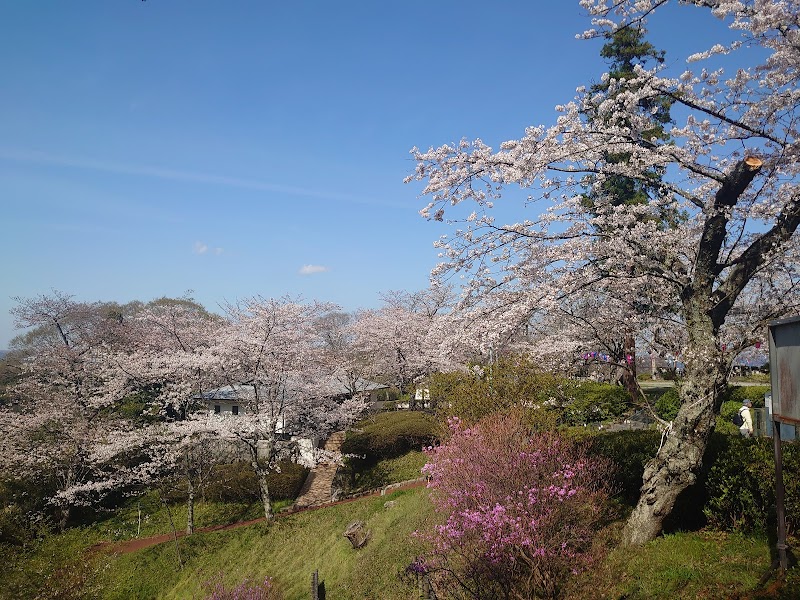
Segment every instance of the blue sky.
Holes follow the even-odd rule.
[[[207,307],[259,294],[268,297],[289,294],[339,303],[347,310],[378,305],[381,291],[423,289],[437,258],[431,243],[445,230],[419,217],[421,185],[402,183],[413,168],[408,149],[479,137],[491,145],[520,136],[526,125],[553,122],[553,106],[571,99],[577,86],[596,81],[605,69],[597,41],[577,41],[574,35],[589,25],[576,1],[481,2],[441,0],[302,2],[171,0],[84,0],[80,2],[0,0],[0,200],[3,214],[0,224],[0,349],[16,334],[9,312],[13,296],[30,297],[56,289],[86,300],[129,301],[181,295],[188,290]],[[683,11],[651,23],[651,40],[669,53],[677,40],[696,51],[707,47],[709,22],[696,11]]]

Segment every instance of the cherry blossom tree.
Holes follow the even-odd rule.
[[[152,467],[163,475],[179,472],[187,487],[187,535],[194,532],[194,505],[197,488],[207,470],[221,453],[213,451],[217,434],[213,423],[208,420],[204,404],[197,397],[218,385],[215,356],[211,351],[217,342],[217,334],[223,324],[221,317],[211,314],[189,297],[179,299],[161,298],[141,307],[125,323],[125,344],[117,352],[108,354],[108,359],[116,369],[118,377],[126,381],[126,393],[142,396],[149,406],[146,410],[155,421],[147,429],[150,444],[160,464]]]
[[[436,286],[419,292],[392,291],[382,295],[383,305],[380,309],[360,312],[356,345],[373,358],[377,375],[385,377],[404,394],[414,395],[414,388],[425,376],[437,371],[445,364],[453,362],[443,351],[447,330],[443,325],[445,316],[448,312],[453,297],[449,286]]]
[[[322,343],[321,356],[325,364],[323,368],[330,374],[331,384],[337,384],[351,397],[359,397],[365,395],[371,388],[376,371],[376,357],[359,343],[359,339],[369,339],[369,332],[362,327],[369,322],[370,313],[359,310],[352,314],[340,312],[334,312],[321,316],[316,325]]]
[[[109,318],[108,304],[76,302],[70,295],[55,291],[50,294],[32,298],[17,298],[18,305],[12,310],[18,328],[30,328],[28,332],[13,342],[24,354],[21,377],[14,386],[14,396],[20,400],[15,411],[6,406],[0,413],[2,448],[0,459],[6,472],[18,477],[52,482],[51,504],[56,508],[58,525],[63,529],[68,522],[72,507],[98,498],[117,484],[138,478],[130,464],[138,465],[142,462],[130,458],[141,446],[133,442],[136,432],[124,419],[116,418],[112,409],[121,392],[105,358],[106,349],[114,343],[119,325],[118,318]],[[108,470],[107,465],[115,462],[119,468]]]
[[[718,43],[691,57],[682,72],[672,73],[667,63],[647,68],[637,64],[633,78],[603,77],[607,89],[579,89],[573,100],[559,107],[555,125],[529,127],[520,139],[503,142],[497,151],[478,140],[413,151],[418,167],[408,180],[424,181],[429,203],[421,212],[425,218],[460,223],[456,233],[437,242],[444,260],[433,274],[440,280],[457,271],[471,273],[460,304],[493,318],[498,327],[513,328],[537,315],[553,314],[602,283],[606,295],[621,302],[631,299],[630,285],[636,284],[641,317],[678,343],[686,372],[678,387],[682,405],[655,459],[646,467],[640,501],[625,527],[624,542],[639,545],[657,536],[679,493],[696,481],[710,433],[714,430],[735,349],[747,347],[762,338],[766,321],[798,310],[798,225],[800,218],[798,119],[800,115],[800,19],[800,4],[795,0],[687,0],[677,10],[709,11],[719,20]],[[593,28],[584,37],[599,36],[657,18],[669,0],[581,0],[581,5],[593,15]],[[604,184],[617,176],[648,182],[654,169],[665,174],[657,193],[636,204],[621,204],[604,192]],[[493,217],[493,202],[512,200],[514,184],[526,190],[525,211],[541,209],[515,223],[501,224]],[[652,120],[638,109],[645,103],[666,97],[671,101],[674,124],[665,124],[665,137],[650,135]],[[665,225],[663,214],[684,214],[684,218]],[[587,186],[593,201],[589,210],[584,202]],[[626,156],[625,161],[609,160],[609,154]]]
[[[552,370],[591,376],[613,383],[622,383],[630,395],[633,402],[640,396],[635,376],[635,342],[647,332],[648,320],[642,317],[642,309],[636,284],[631,285],[628,294],[606,293],[603,282],[598,282],[589,294],[578,294],[559,302],[558,310],[548,314],[546,319],[536,319],[528,326],[529,351]]]
[[[222,318],[209,312],[190,298],[171,299],[161,298],[145,305],[126,320],[124,330],[125,341],[113,357],[122,378],[127,377],[127,384],[131,390],[140,391],[153,403],[155,411],[163,417],[180,420],[186,418],[199,406],[195,396],[219,383],[214,372],[215,359],[211,350],[217,342],[217,335],[223,324]]]
[[[213,398],[215,393],[233,395],[243,408],[243,415],[220,417],[220,426],[247,446],[252,467],[258,478],[265,516],[269,520],[273,515],[267,476],[276,470],[281,459],[297,459],[296,437],[320,438],[351,423],[365,408],[364,403],[357,399],[339,401],[331,396],[330,382],[322,356],[323,343],[316,326],[323,315],[339,310],[336,306],[319,302],[305,303],[290,298],[270,299],[256,297],[227,306],[227,326],[220,332],[219,342],[215,349],[219,370],[227,386],[207,396]]]

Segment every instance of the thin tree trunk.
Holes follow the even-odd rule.
[[[60,532],[64,532],[67,526],[70,516],[71,510],[69,506],[59,507],[59,514],[58,527]]]
[[[639,387],[637,381],[636,365],[635,342],[634,334],[628,332],[625,336],[623,348],[623,362],[626,366],[623,372],[622,381],[624,386],[628,392],[632,401],[636,402],[639,392]]]
[[[254,466],[258,478],[261,497],[264,509],[265,519],[270,522],[274,517],[267,478],[268,472],[256,464]]]
[[[269,474],[269,470],[263,466],[271,464],[276,452],[276,439],[267,437],[268,438],[260,440],[256,438],[248,442],[251,460],[251,465],[258,481],[260,494],[263,505],[265,518],[268,522],[272,520],[274,516],[272,508],[271,498],[267,478]],[[276,424],[272,422],[269,430],[274,432],[276,429]],[[263,445],[259,447],[259,441],[264,441]]]
[[[65,505],[58,508],[58,526],[60,532],[64,532],[68,524],[71,513],[71,508],[69,505]],[[69,489],[72,485],[75,479],[74,469],[71,465],[67,470],[63,484],[63,490]]]
[[[170,525],[173,533],[173,537],[176,551],[176,555],[178,562],[178,570],[182,569],[183,565],[178,540],[178,536],[171,513],[171,511],[167,502],[163,497],[161,500],[164,507],[166,508]]]
[[[195,489],[191,477],[187,477],[188,487],[187,510],[187,516],[186,535],[192,535],[194,530],[194,513],[195,493]]]

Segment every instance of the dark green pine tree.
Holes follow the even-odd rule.
[[[626,27],[609,34],[600,54],[609,61],[609,80],[590,86],[591,95],[605,99],[611,94],[619,94],[636,86],[635,73],[636,65],[647,68],[654,62],[660,64],[664,62],[665,52],[658,50],[644,39],[646,32],[643,28]],[[586,196],[587,206],[591,208],[598,197],[603,196],[606,203],[610,197],[612,205],[645,203],[659,194],[663,175],[663,169],[652,168],[642,177],[633,178],[620,175],[607,175],[600,186]],[[668,141],[669,137],[665,129],[671,121],[670,111],[673,101],[666,96],[658,95],[640,99],[637,111],[649,121],[650,127],[638,133],[642,145]],[[589,110],[585,113],[589,122],[600,121],[603,126],[631,127],[631,114],[621,110],[608,115]],[[631,158],[630,153],[606,151],[603,160],[610,165],[626,163]],[[612,93],[610,80],[622,83]]]
[[[607,35],[607,40],[601,50],[601,56],[609,61],[609,77],[606,81],[592,85],[590,89],[591,96],[606,99],[637,87],[635,71],[636,65],[646,68],[663,63],[665,54],[644,39],[646,32],[643,28],[628,26]],[[664,192],[661,184],[664,173],[662,168],[653,168],[635,178],[619,175],[605,175],[599,185],[594,185],[596,180],[589,181],[589,190],[584,197],[584,204],[589,211],[595,214],[599,199],[606,206],[646,204]],[[637,107],[638,117],[646,117],[649,126],[637,134],[641,144],[668,143],[669,137],[665,128],[671,121],[670,111],[673,100],[665,96],[657,95],[641,99]],[[607,350],[616,363],[623,366],[622,382],[634,400],[639,395],[636,374],[635,332],[626,330],[622,339],[609,341]],[[632,114],[622,110],[609,114],[590,109],[584,113],[588,121],[604,126],[632,127]],[[631,153],[609,150],[603,153],[603,161],[608,165],[623,164],[631,159]],[[664,211],[657,217],[666,228],[675,223],[679,215]],[[636,298],[630,298],[630,306],[636,305]],[[611,80],[617,81],[617,85],[612,88]]]

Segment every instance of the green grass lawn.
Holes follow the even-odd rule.
[[[772,595],[768,589],[759,589],[759,581],[769,570],[771,562],[769,546],[765,537],[707,531],[666,535],[640,548],[631,549],[615,548],[591,570],[576,577],[569,585],[565,597],[574,600],[589,598],[608,598],[634,600],[664,600],[678,598],[728,599],[737,598],[800,598],[800,579],[793,571],[788,584],[780,594]]]

